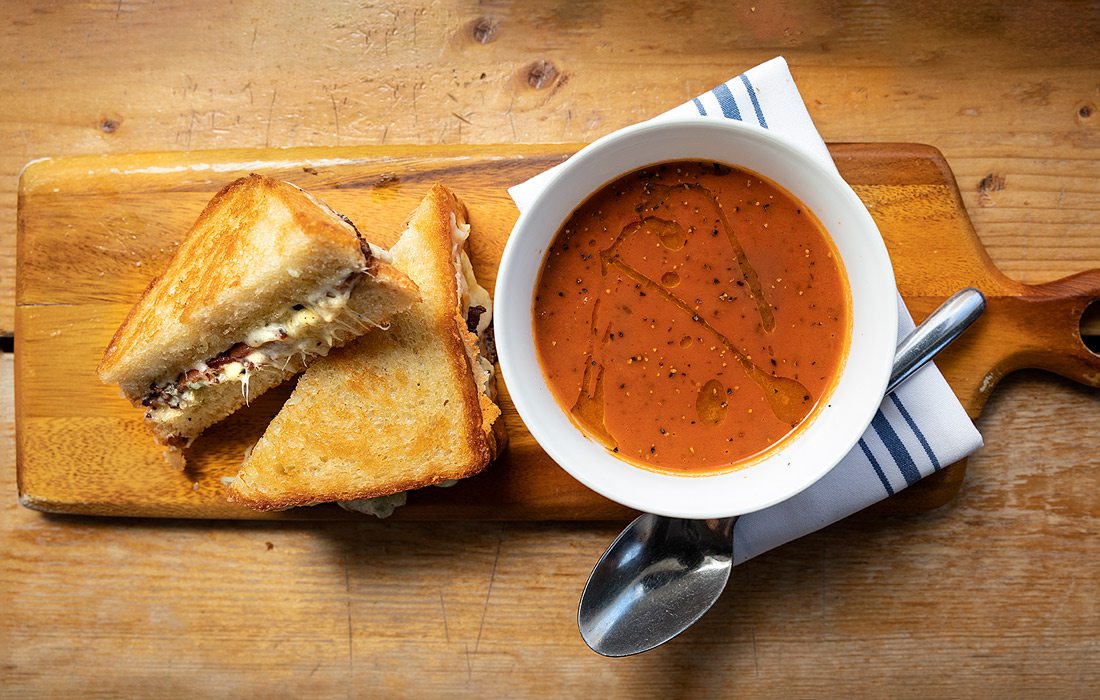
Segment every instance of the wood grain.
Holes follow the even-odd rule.
[[[43,161],[25,170],[20,188],[17,302],[17,443],[20,495],[24,505],[51,512],[111,515],[246,518],[357,518],[334,506],[263,515],[226,501],[224,479],[236,475],[242,454],[255,443],[289,392],[289,386],[266,396],[200,437],[187,451],[188,467],[183,473],[167,468],[162,449],[151,442],[138,412],[93,374],[103,349],[133,301],[159,272],[206,200],[230,180],[254,170],[303,184],[357,222],[369,240],[388,246],[431,182],[444,181],[468,203],[473,229],[471,256],[483,284],[492,288],[502,250],[516,215],[505,188],[563,160],[570,151],[556,146],[513,149],[405,146],[245,152],[196,152],[181,160],[172,153]],[[1077,329],[1083,308],[1100,296],[1100,271],[1033,289],[1007,279],[992,265],[969,225],[949,168],[934,148],[899,144],[843,144],[832,147],[834,158],[876,219],[891,254],[900,291],[919,318],[961,287],[976,286],[988,295],[988,316],[939,362],[951,384],[975,418],[1001,376],[1028,366],[1047,367],[1089,385],[1100,385],[1100,360],[1084,347]],[[511,445],[493,469],[452,489],[413,492],[399,519],[512,520],[624,518],[630,513],[579,485],[558,468],[531,438],[502,386],[501,401]],[[930,509],[944,504],[961,486],[965,466],[960,463],[881,507],[896,510]]]
[[[1098,463],[1093,447],[1100,428],[1097,394],[1037,372],[1010,376],[993,395],[979,424],[988,445],[970,461],[963,492],[942,510],[910,516],[859,516],[737,568],[733,591],[703,623],[673,645],[637,659],[609,662],[586,652],[572,624],[576,598],[590,564],[619,528],[612,525],[261,523],[198,523],[44,517],[15,502],[12,356],[0,354],[0,494],[0,650],[0,695],[166,696],[230,695],[482,697],[517,696],[988,697],[1091,698],[1100,693]],[[1100,204],[1100,13],[1089,3],[809,1],[777,3],[612,2],[497,3],[209,3],[114,1],[8,3],[0,36],[0,336],[13,330],[16,185],[21,166],[34,157],[164,150],[420,143],[582,142],[657,113],[777,53],[787,57],[816,124],[829,141],[919,141],[940,147],[954,171],[975,228],[1001,271],[1022,282],[1039,283],[1100,266],[1097,208]]]

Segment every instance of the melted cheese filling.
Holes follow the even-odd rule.
[[[458,225],[456,215],[452,211],[450,218],[452,241],[452,254],[455,260],[455,275],[459,301],[460,314],[464,323],[471,308],[478,305],[485,309],[479,318],[476,333],[478,342],[477,349],[467,346],[467,352],[479,389],[491,399],[496,400],[495,384],[491,380],[495,374],[494,366],[487,357],[484,334],[492,320],[493,306],[488,291],[478,283],[468,256],[463,248],[471,230],[469,224]]]
[[[252,373],[270,367],[285,368],[295,356],[326,355],[341,338],[338,334],[344,331],[361,332],[361,328],[353,328],[341,317],[345,312],[357,278],[344,279],[290,309],[274,321],[247,332],[241,342],[252,348],[251,352],[238,360],[224,364],[211,373],[208,363],[200,362],[175,377],[165,377],[158,385],[163,393],[175,400],[177,407],[164,402],[156,402],[150,407],[166,410],[181,410],[197,400],[197,392],[209,385],[233,381],[239,382],[247,404],[249,397],[249,380]],[[179,378],[195,370],[204,375],[180,389]],[[358,322],[374,325],[368,319],[359,318]]]
[[[390,517],[397,508],[405,505],[407,501],[407,492],[402,491],[397,493],[379,497],[337,502],[340,507],[346,510],[374,516],[380,519]]]

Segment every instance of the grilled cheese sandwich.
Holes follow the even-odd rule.
[[[373,328],[379,327],[418,299],[417,286],[388,262],[388,253],[365,242],[352,222],[298,187],[254,174],[230,183],[211,200],[181,244],[162,275],[152,282],[115,334],[97,371],[104,382],[118,383],[127,399],[146,408],[146,421],[159,441],[174,446],[188,443],[204,429],[306,367],[307,363]]]

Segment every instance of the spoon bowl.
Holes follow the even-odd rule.
[[[605,656],[626,656],[653,648],[668,640],[668,616],[674,613],[676,620],[690,626],[709,610],[726,586],[732,565],[732,533],[737,517],[708,520],[691,520],[644,514],[633,521],[608,548],[582,593],[578,621],[586,643]]]

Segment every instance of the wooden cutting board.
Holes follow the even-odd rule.
[[[471,212],[473,261],[481,282],[491,290],[504,244],[517,215],[505,189],[563,160],[576,146],[447,146],[218,151],[82,157],[34,162],[23,172],[19,190],[15,352],[18,483],[22,504],[45,511],[105,515],[206,518],[359,518],[331,505],[261,515],[225,501],[222,478],[234,475],[246,448],[256,441],[289,393],[289,385],[273,391],[201,436],[188,452],[188,468],[182,472],[170,469],[142,425],[142,414],[93,374],[104,347],[143,288],[165,265],[174,248],[212,194],[230,180],[254,171],[299,183],[351,217],[370,240],[389,246],[402,229],[404,220],[433,181],[444,181],[466,201]],[[900,289],[917,321],[960,287],[977,286],[989,299],[987,314],[936,362],[971,415],[976,418],[1001,376],[1020,368],[1037,366],[1093,386],[1100,386],[1100,359],[1081,342],[1080,320],[1086,306],[1100,295],[1100,269],[1043,285],[1027,286],[1008,279],[995,268],[973,231],[948,165],[935,148],[906,144],[835,144],[830,149],[841,172],[870,209],[887,241]],[[502,406],[510,437],[510,448],[489,470],[452,488],[416,491],[394,518],[428,520],[594,520],[626,518],[631,512],[580,486],[544,454],[524,428],[502,386]],[[962,485],[965,462],[945,469],[878,506],[892,512],[930,509],[947,502]]]

